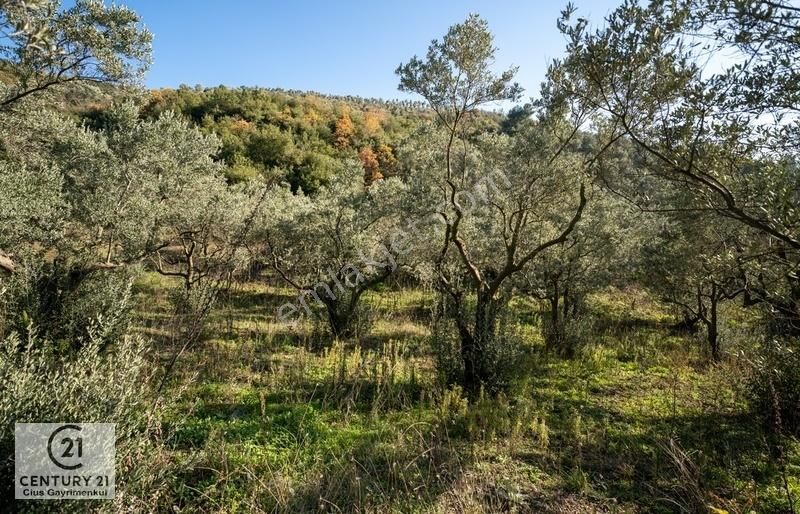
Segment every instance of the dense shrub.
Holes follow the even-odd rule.
[[[151,379],[145,353],[146,342],[139,337],[123,336],[109,347],[99,335],[105,333],[100,326],[89,331],[89,339],[80,349],[72,353],[59,352],[51,342],[38,337],[34,328],[24,342],[15,334],[0,342],[0,432],[0,469],[1,495],[9,499],[13,482],[14,424],[18,422],[108,422],[116,424],[117,491],[114,505],[96,504],[96,508],[153,508],[165,492],[175,470],[173,458],[163,451],[159,419],[160,405],[153,402]],[[72,507],[76,510],[83,510],[90,504],[78,500]],[[68,504],[59,501],[58,510],[63,511]]]
[[[129,326],[129,315],[132,307],[131,298],[132,279],[135,273],[131,270],[91,272],[78,266],[68,266],[62,263],[54,262],[31,266],[17,273],[8,280],[0,298],[3,311],[0,315],[0,335],[20,334],[24,341],[34,326],[38,338],[63,347],[77,348],[90,339],[98,339],[108,342],[122,336]],[[96,320],[102,320],[102,325],[97,325]]]
[[[460,353],[460,341],[457,336],[457,332],[450,327],[451,323],[443,319],[434,319],[431,325],[431,349],[438,381],[441,386],[453,385],[461,382],[463,375],[463,364]]]

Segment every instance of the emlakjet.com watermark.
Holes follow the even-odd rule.
[[[15,423],[15,499],[111,499],[115,495],[115,423]]]

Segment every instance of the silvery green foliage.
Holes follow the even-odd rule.
[[[0,32],[3,36],[0,57],[9,64],[15,75],[13,83],[3,85],[0,91],[0,107],[10,107],[22,99],[62,84],[78,82],[105,83],[122,83],[139,80],[150,63],[152,35],[142,27],[139,16],[127,7],[115,5],[107,6],[101,0],[78,0],[71,7],[63,8],[59,0],[3,0],[0,4]]]
[[[125,481],[122,470],[130,469],[131,461],[153,446],[154,441],[149,439],[147,414],[150,404],[148,375],[145,351],[147,343],[140,338],[125,336],[114,342],[114,352],[105,352],[101,323],[92,332],[91,341],[70,357],[66,357],[57,351],[53,344],[38,337],[34,329],[25,339],[12,335],[0,341],[0,404],[0,469],[5,497],[9,498],[7,489],[13,482],[13,435],[15,422],[50,422],[71,421],[116,423],[118,472]]]
[[[248,231],[252,228],[253,218],[263,202],[263,191],[266,186],[257,182],[229,187],[217,166],[210,168],[180,188],[175,197],[170,200],[175,206],[167,210],[157,222],[156,234],[157,248],[149,257],[161,274],[182,277],[186,289],[211,276],[218,278],[241,269],[247,261],[243,253]]]
[[[734,220],[753,233],[741,246],[750,293],[761,302],[780,327],[777,331],[800,332],[800,282],[795,271],[800,261],[800,169],[796,163],[800,142],[798,95],[800,46],[797,36],[800,20],[797,8],[790,2],[742,2],[730,0],[674,2],[659,0],[644,4],[628,2],[613,11],[599,29],[590,28],[585,18],[575,18],[572,6],[565,10],[559,26],[568,39],[566,58],[550,69],[550,77],[564,96],[605,119],[600,131],[621,133],[633,147],[639,165],[634,169],[637,180],[612,182],[624,196],[644,210],[682,210],[702,217],[711,224],[721,217]],[[651,194],[652,184],[658,184],[665,193]],[[726,59],[708,59],[709,55],[724,55]]]
[[[55,166],[30,166],[20,163],[0,161],[0,248],[12,248],[22,241],[39,241],[47,245],[52,242],[62,229],[67,207],[66,202],[62,195],[63,177]]]
[[[574,355],[579,342],[577,337],[566,337],[572,334],[583,338],[588,332],[579,328],[589,326],[588,313],[584,312],[584,300],[588,294],[609,285],[622,284],[632,271],[631,266],[641,240],[641,222],[644,215],[634,212],[629,206],[604,190],[597,189],[585,209],[581,221],[575,228],[568,242],[556,246],[541,255],[532,266],[524,270],[514,283],[523,293],[548,302],[548,315],[543,321],[546,342],[549,348],[554,349],[566,356]]]
[[[512,137],[500,134],[480,136],[474,143],[464,143],[465,153],[461,153],[458,166],[462,168],[455,197],[464,212],[458,228],[460,237],[468,249],[470,261],[482,272],[489,275],[498,273],[507,265],[509,255],[513,254],[515,266],[529,250],[558,236],[571,219],[579,202],[579,193],[584,165],[583,157],[573,151],[563,151],[554,158],[559,142],[557,135],[543,125],[527,129]],[[430,231],[426,237],[416,238],[417,251],[427,254],[429,260],[436,259],[441,252],[443,217],[452,216],[454,209],[443,194],[448,186],[442,165],[443,155],[440,144],[447,136],[427,128],[408,145],[417,150],[406,173],[409,193],[405,207],[422,219],[420,225]],[[464,265],[464,260],[453,247],[447,250],[445,261],[455,278]]]
[[[434,136],[412,167],[412,190],[418,191],[421,204],[430,211],[421,213],[431,222],[439,224],[433,231],[433,246],[429,248],[436,287],[447,297],[443,311],[455,321],[460,339],[463,364],[463,386],[475,398],[483,386],[494,387],[496,363],[490,358],[504,338],[496,334],[516,277],[549,249],[568,242],[587,204],[585,176],[598,160],[574,151],[576,135],[587,120],[580,110],[571,110],[562,102],[542,102],[536,125],[512,136],[473,133],[470,122],[477,108],[490,102],[517,99],[521,89],[511,82],[515,69],[496,75],[491,71],[495,53],[492,36],[484,20],[472,15],[463,23],[452,26],[441,41],[433,41],[424,60],[415,57],[397,69],[401,89],[422,95],[436,113],[442,134]],[[600,144],[596,156],[607,147]]]
[[[79,348],[92,339],[112,342],[128,332],[130,311],[132,307],[131,291],[135,270],[127,268],[105,271],[101,273],[85,273],[57,262],[41,262],[36,265],[21,266],[17,271],[3,281],[4,292],[0,296],[0,334],[6,335],[15,333],[23,337],[32,330],[36,330],[38,335],[58,344],[64,350]]]
[[[491,69],[495,59],[496,49],[493,45],[493,37],[485,20],[472,13],[463,23],[452,26],[443,38],[432,42],[424,59],[414,56],[408,63],[400,65],[396,71],[400,78],[399,90],[420,94],[424,97],[443,123],[449,127],[457,127],[465,114],[481,104],[499,100],[515,100],[522,94],[522,87],[511,82],[518,68],[511,68],[496,76]]]
[[[5,385],[0,396],[0,421],[5,432],[13,422],[50,421],[80,419],[89,422],[114,420],[125,425],[121,427],[123,435],[138,418],[139,414],[132,406],[141,406],[146,400],[147,382],[142,380],[146,367],[145,351],[146,342],[138,338],[126,336],[116,344],[114,352],[105,352],[102,337],[102,323],[92,332],[91,342],[80,349],[74,356],[66,359],[37,337],[34,330],[28,339],[22,340],[15,334],[3,340],[0,355],[0,374]]]
[[[569,148],[559,149],[564,134],[560,124],[549,125],[544,121],[511,135],[486,135],[460,143],[458,155],[453,161],[459,172],[455,181],[447,181],[441,142],[447,140],[447,134],[426,129],[411,145],[416,150],[404,173],[410,195],[403,211],[418,216],[421,237],[414,238],[414,254],[425,256],[414,268],[420,278],[429,280],[442,293],[440,318],[435,320],[436,344],[444,344],[437,351],[446,376],[453,380],[453,371],[467,374],[467,363],[463,362],[463,346],[457,349],[458,357],[441,358],[446,347],[453,348],[442,330],[456,330],[462,345],[479,346],[475,358],[479,384],[493,393],[509,385],[512,377],[501,372],[512,370],[519,357],[518,340],[505,322],[505,305],[526,273],[540,268],[546,260],[573,247],[576,243],[578,222],[587,202],[581,183],[585,177],[587,157]],[[451,182],[458,186],[454,196],[447,195]],[[462,358],[461,366],[444,365]],[[592,204],[595,192],[590,192],[588,203]],[[458,244],[451,238],[457,232]]]
[[[364,184],[363,169],[357,163],[347,162],[329,183],[321,188],[313,198],[300,192],[293,194],[287,188],[279,187],[271,191],[254,233],[255,239],[265,243],[265,257],[283,279],[299,292],[308,290],[317,292],[325,305],[330,322],[334,324],[337,317],[348,318],[357,306],[359,298],[364,291],[382,282],[397,268],[399,255],[391,241],[398,231],[401,214],[397,210],[397,201],[403,195],[404,185],[395,178],[378,180],[367,189]],[[339,328],[332,326],[334,333]]]
[[[14,277],[2,277],[6,327],[24,331],[29,322],[34,322],[48,339],[64,340],[75,347],[84,338],[88,320],[97,315],[126,311],[125,297],[109,277],[93,276],[128,267],[159,252],[171,252],[187,241],[200,242],[195,259],[161,262],[168,272],[192,276],[192,282],[208,273],[210,263],[227,259],[230,253],[218,252],[235,235],[244,213],[240,208],[242,193],[227,189],[219,164],[212,159],[218,147],[217,139],[205,136],[168,112],[153,120],[142,120],[136,107],[128,101],[111,108],[97,127],[90,128],[51,111],[41,109],[4,116],[0,128],[5,154],[0,170],[5,202],[0,213],[6,221],[0,231],[4,247],[18,263]],[[101,284],[108,286],[104,291],[96,288]]]
[[[295,194],[285,187],[277,187],[270,193],[257,234],[269,243],[267,250],[276,257],[284,270],[299,283],[312,284],[324,276],[328,267],[335,270],[349,263],[357,263],[361,252],[371,253],[380,238],[379,225],[387,223],[383,218],[383,209],[377,204],[381,200],[379,192],[380,185],[369,190],[365,189],[362,170],[356,163],[347,163],[334,177],[329,184],[321,188],[313,198],[306,195],[301,191]]]
[[[587,206],[581,221],[576,227],[569,242],[556,247],[542,256],[535,265],[526,274],[525,281],[545,294],[548,287],[548,281],[557,276],[577,301],[590,292],[606,285],[619,282],[622,275],[630,271],[631,255],[634,251],[633,244],[639,241],[638,230],[643,216],[631,211],[626,205],[604,191],[598,189]]]
[[[187,222],[204,210],[222,183],[221,167],[212,158],[219,145],[214,138],[205,136],[168,112],[153,121],[140,120],[137,108],[130,103],[123,103],[110,109],[100,129],[91,129],[53,112],[42,110],[15,117],[13,125],[4,122],[2,129],[7,155],[12,166],[57,170],[61,176],[59,181],[55,176],[35,190],[30,188],[20,191],[36,199],[51,212],[54,205],[62,204],[61,212],[63,229],[49,236],[58,236],[54,244],[61,256],[69,256],[88,265],[95,263],[112,264],[137,260],[165,243],[165,231],[176,223]],[[43,216],[34,211],[29,217],[36,222]],[[14,202],[18,204],[26,199],[22,196]],[[60,182],[58,191],[53,185]]]
[[[648,238],[641,244],[639,259],[642,264],[637,278],[663,301],[674,306],[684,318],[681,327],[695,331],[701,327],[705,329],[709,350],[714,359],[719,359],[724,349],[718,335],[720,327],[724,322],[718,307],[723,303],[743,296],[747,293],[746,262],[742,258],[742,248],[754,235],[739,224],[728,220],[720,220],[713,224],[681,213],[673,213],[670,217],[660,216],[645,232]]]
[[[7,111],[2,120],[4,154],[10,153],[8,135],[23,141],[36,141],[39,134],[26,132],[15,126],[20,120],[12,112],[27,113],[37,110],[37,102],[48,97],[45,93],[66,84],[79,85],[106,83],[116,84],[135,82],[149,65],[151,35],[140,27],[139,17],[129,8],[115,6],[107,7],[99,0],[78,0],[70,8],[62,9],[59,0],[3,0],[0,4],[0,57],[5,64],[4,71],[7,77],[0,86],[0,109]],[[53,182],[46,184],[36,178],[30,178],[43,170],[22,165],[24,161],[11,159],[10,169],[20,171],[18,181],[2,199],[15,204],[25,202],[38,210],[20,221],[18,213],[4,213],[16,233],[40,229],[37,225],[56,221],[44,215],[59,203],[52,188]],[[13,272],[17,265],[13,250],[0,246],[0,273]],[[38,167],[43,169],[47,163],[47,156],[40,156]],[[44,230],[43,239],[51,239],[53,231]],[[28,149],[22,149],[22,153],[29,156]],[[29,247],[15,250],[27,252]]]

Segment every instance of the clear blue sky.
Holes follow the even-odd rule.
[[[478,13],[488,21],[498,48],[498,69],[512,64],[520,66],[518,80],[530,97],[536,94],[548,63],[563,52],[565,41],[556,28],[556,19],[566,2],[491,0],[330,1],[314,0],[230,0],[225,3],[207,0],[117,0],[138,12],[154,35],[154,63],[147,77],[149,87],[175,87],[181,84],[276,87],[372,97],[393,98],[403,97],[398,91],[394,68],[415,54],[424,54],[430,41],[443,35],[450,25],[464,20],[470,12]],[[596,25],[620,0],[574,0],[581,16],[588,17]]]

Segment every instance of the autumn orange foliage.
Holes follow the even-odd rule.
[[[355,127],[349,114],[345,112],[336,122],[334,133],[334,143],[337,148],[344,149],[351,147],[353,137],[355,134]]]
[[[364,179],[366,185],[370,185],[375,181],[384,178],[380,170],[380,165],[378,157],[371,147],[362,147],[358,153],[358,157],[364,167],[365,173]]]

